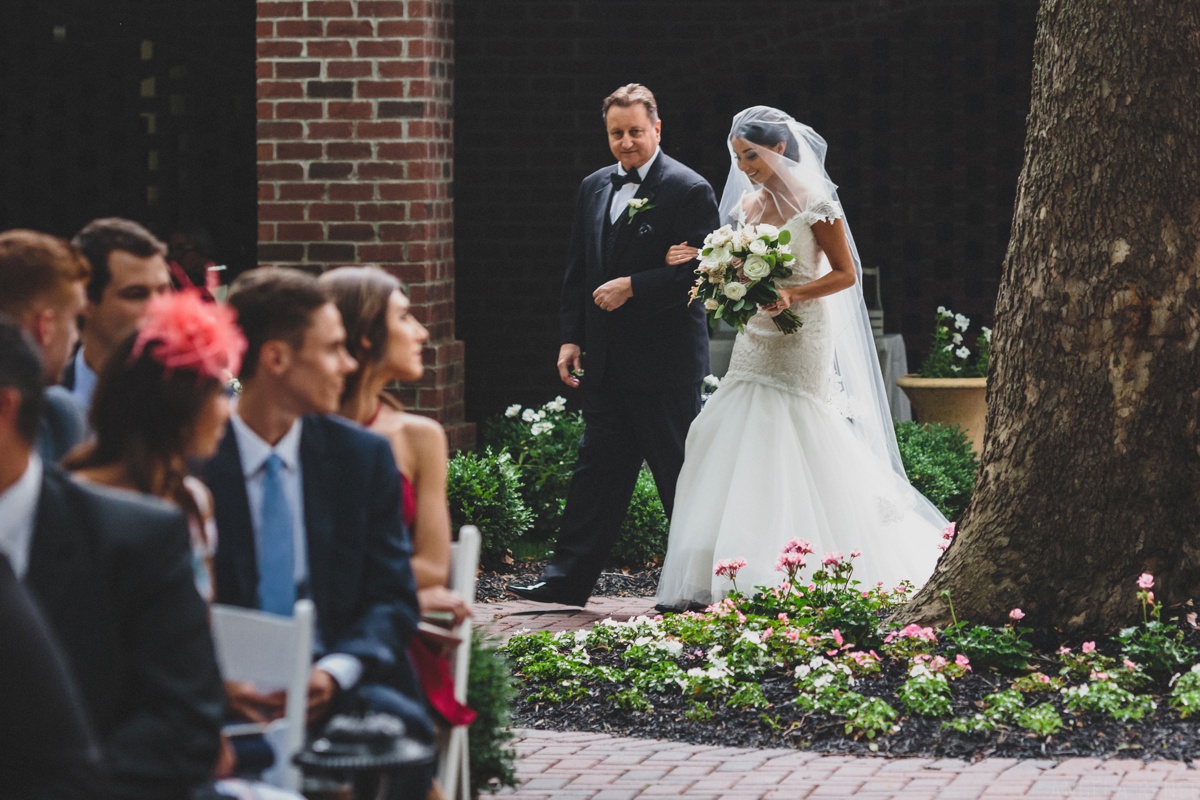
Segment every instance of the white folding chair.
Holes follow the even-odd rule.
[[[211,625],[219,663],[224,680],[251,682],[262,692],[286,690],[285,718],[259,727],[275,753],[275,765],[263,775],[264,782],[284,789],[299,791],[302,773],[291,761],[304,746],[306,727],[307,690],[311,668],[314,614],[312,600],[303,599],[296,601],[292,618],[228,605],[213,605],[211,616]],[[233,726],[239,733],[254,726]]]
[[[438,780],[448,800],[471,800],[470,785],[468,731],[466,726],[451,727],[445,745],[439,749]],[[466,525],[460,528],[458,541],[452,544],[451,567],[448,588],[473,604],[476,588],[476,575],[482,538],[474,525]],[[462,641],[450,654],[450,664],[456,698],[462,703],[466,701],[472,633],[472,619],[468,617],[454,629],[453,634]]]

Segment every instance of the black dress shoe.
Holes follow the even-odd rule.
[[[522,599],[541,603],[565,605],[582,607],[586,605],[587,598],[580,599],[569,596],[554,585],[544,580],[540,580],[534,583],[526,585],[520,585],[513,583],[508,584],[507,588],[508,592]]]
[[[694,601],[690,601],[684,606],[676,606],[665,604],[657,604],[654,608],[657,612],[664,615],[671,614],[680,614],[686,612],[695,612],[704,611],[708,606]]]

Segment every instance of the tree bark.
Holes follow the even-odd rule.
[[[1138,613],[1135,581],[1142,571],[1155,574],[1157,599],[1171,603],[1200,597],[1200,153],[1200,3],[1178,0],[1044,0],[1038,20],[1031,108],[1011,236],[996,309],[986,437],[977,491],[933,577],[904,611],[907,619],[944,623],[949,615],[942,593],[948,590],[959,618],[999,625],[1015,606],[1026,612],[1025,624],[1074,630],[1103,630],[1127,622]]]

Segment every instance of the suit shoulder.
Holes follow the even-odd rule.
[[[55,493],[52,499],[62,502],[86,520],[86,527],[110,542],[125,542],[144,541],[163,542],[171,538],[163,535],[168,531],[180,531],[186,541],[186,520],[182,511],[175,505],[164,500],[135,492],[77,481],[58,469],[48,468],[44,477],[45,484]]]
[[[607,179],[607,175],[613,171],[613,165],[610,164],[602,167],[585,177],[581,183],[581,187],[588,188],[593,187],[598,184]]]
[[[690,186],[702,184],[709,185],[706,179],[689,167],[663,153],[664,161],[664,176],[685,185]]]

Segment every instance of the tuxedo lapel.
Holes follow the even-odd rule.
[[[82,578],[88,570],[88,554],[85,546],[84,515],[74,508],[75,502],[69,495],[68,477],[47,464],[43,478],[25,582],[36,589],[39,601],[43,604],[49,618],[60,619],[75,617],[66,606],[79,601],[75,591],[88,584]]]
[[[592,202],[592,217],[595,234],[592,238],[593,260],[599,267],[602,274],[608,269],[605,257],[605,233],[612,193],[610,180],[606,177],[599,188],[594,192]]]
[[[301,436],[300,453],[304,499],[305,524],[310,586],[310,595],[320,607],[330,596],[331,567],[333,560],[334,523],[331,492],[337,483],[328,470],[337,460],[330,457],[321,417],[311,416],[304,419]],[[322,609],[318,608],[318,619]]]
[[[632,237],[639,224],[637,217],[630,220],[627,209],[622,209],[615,224],[617,226],[616,237],[610,257],[611,264],[607,266],[611,273],[617,271],[615,265],[619,260],[624,248]],[[663,164],[666,155],[660,152],[645,179],[640,183],[633,199],[645,199],[652,203],[655,192],[662,180]]]
[[[214,495],[218,536],[217,569],[218,601],[254,608],[258,606],[257,591],[258,578],[253,523],[234,426],[229,423],[217,453],[205,468],[205,479]]]

